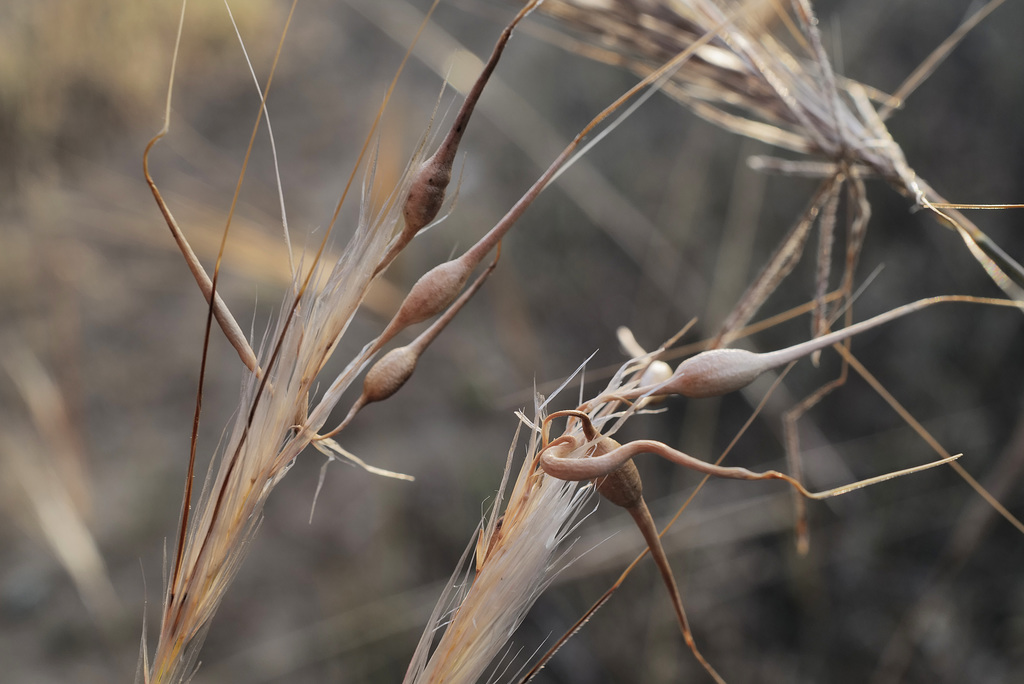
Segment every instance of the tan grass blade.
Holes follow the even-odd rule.
[[[21,498],[28,503],[27,509],[38,525],[38,531],[70,577],[92,619],[104,630],[110,630],[121,613],[121,606],[96,539],[88,525],[86,504],[88,489],[87,474],[75,457],[70,425],[60,391],[35,354],[15,338],[8,337],[0,349],[0,366],[11,380],[27,406],[38,434],[19,424],[0,424],[0,464],[7,472],[7,480],[24,495],[7,503],[13,504]]]

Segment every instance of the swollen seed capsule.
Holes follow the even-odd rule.
[[[742,349],[716,349],[703,352],[683,361],[677,368],[672,381],[661,390],[659,394],[677,394],[692,398],[703,398],[719,396],[744,388],[752,382],[769,367],[760,355]]]
[[[637,468],[632,460],[627,460],[624,464],[607,475],[596,480],[596,489],[608,501],[623,508],[630,509],[642,502],[642,482]]]
[[[603,497],[612,503],[623,508],[632,509],[642,501],[642,481],[634,462],[630,459],[607,474],[595,480],[596,489]],[[598,438],[591,457],[597,457],[604,456],[622,446],[617,441],[607,436],[601,436],[596,433],[592,424],[589,419],[584,422],[584,433],[588,439]]]
[[[421,164],[412,183],[403,208],[403,215],[405,220],[404,241],[411,240],[413,236],[433,221],[440,211],[451,179],[452,163],[450,158],[444,160],[438,159],[439,152]]]
[[[464,286],[473,267],[464,263],[462,259],[456,259],[436,266],[426,273],[414,284],[394,318],[390,327],[394,327],[395,332],[433,317],[449,306],[455,299]]]
[[[364,404],[385,400],[390,397],[401,388],[414,372],[419,356],[418,351],[409,346],[403,346],[392,350],[379,359],[370,369],[364,378],[363,389]]]

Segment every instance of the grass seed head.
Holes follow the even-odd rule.
[[[559,561],[558,551],[573,526],[582,505],[593,490],[548,476],[538,469],[536,463],[541,441],[536,430],[532,430],[530,442],[501,520],[500,532],[492,534],[486,556],[468,589],[456,602],[442,636],[427,659],[429,647],[440,626],[436,623],[428,624],[405,679],[406,684],[427,682],[470,683],[479,681],[495,657],[505,649],[522,619],[563,563]],[[434,614],[437,621],[445,611],[446,594]],[[502,515],[502,511],[494,510],[492,516]],[[461,574],[457,571],[452,587]],[[513,467],[511,458],[506,468]]]

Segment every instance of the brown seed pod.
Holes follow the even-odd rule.
[[[399,390],[412,375],[416,367],[419,357],[419,352],[410,345],[391,350],[377,361],[366,374],[363,385],[363,403],[370,403],[385,400]]]
[[[631,509],[640,504],[642,500],[642,483],[639,472],[633,461],[629,460],[621,466],[607,475],[595,481],[597,490],[605,499],[616,505],[626,509]],[[611,443],[609,451],[620,445],[612,439],[606,438]]]
[[[405,328],[428,319],[438,314],[451,304],[465,285],[474,266],[459,258],[438,265],[423,275],[412,287],[381,339],[385,342],[392,338],[396,333]]]
[[[440,211],[446,195],[446,190],[451,180],[454,155],[440,154],[446,149],[442,148],[432,156],[421,164],[416,173],[403,207],[403,213],[405,224],[402,241],[406,243],[435,219]]]

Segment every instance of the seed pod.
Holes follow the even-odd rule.
[[[706,351],[684,361],[678,366],[671,382],[657,391],[655,395],[674,394],[695,398],[718,396],[744,388],[767,370],[779,367],[883,324],[941,302],[970,301],[959,297],[952,296],[922,299],[886,312],[847,327],[783,349],[760,354],[738,349],[718,349]]]
[[[749,384],[770,367],[762,356],[745,350],[728,348],[706,351],[683,361],[676,369],[673,379],[656,394],[677,394],[692,398],[703,398],[719,396],[741,389]]]
[[[337,427],[321,436],[321,438],[331,437],[344,429],[362,408],[368,404],[388,399],[401,388],[414,372],[422,349],[414,344],[392,350],[379,359],[369,370],[364,379],[362,393],[352,406],[344,419]]]
[[[440,264],[423,275],[412,287],[381,339],[381,345],[405,328],[421,322],[438,314],[451,304],[465,285],[472,270],[472,265],[467,264],[460,258]]]
[[[453,155],[442,154],[443,148],[422,163],[416,173],[403,207],[405,225],[401,241],[406,244],[421,230],[431,223],[439,213],[445,198],[447,188],[451,180]]]
[[[521,10],[501,34],[491,55],[463,103],[448,133],[434,154],[418,168],[403,206],[405,227],[393,250],[382,263],[389,263],[391,258],[412,240],[414,236],[436,218],[443,204],[447,188],[451,180],[453,163],[467,126],[484,89],[495,69],[513,30],[523,18],[530,14],[540,2],[532,2]]]
[[[596,480],[596,489],[603,497],[612,503],[623,508],[630,509],[642,502],[642,483],[640,475],[633,461],[629,460],[621,466],[607,475]],[[614,445],[618,446],[614,441],[609,439]]]
[[[393,349],[378,360],[370,369],[365,376],[363,386],[363,404],[386,400],[401,388],[414,372],[420,353],[410,345]]]

